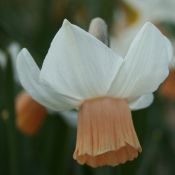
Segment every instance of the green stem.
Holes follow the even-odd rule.
[[[19,175],[18,157],[17,144],[17,136],[15,124],[15,117],[14,104],[14,100],[13,81],[13,77],[11,61],[9,55],[8,56],[8,62],[5,74],[5,80],[4,78],[5,84],[4,82],[5,87],[6,101],[6,118],[7,136],[7,143],[9,151],[8,153],[9,159],[9,166],[10,166],[9,170],[9,174],[12,175]]]

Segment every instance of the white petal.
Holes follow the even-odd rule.
[[[129,101],[129,106],[131,110],[136,110],[145,108],[151,105],[153,101],[154,97],[153,94],[147,94],[149,95],[144,95],[130,102]]]
[[[152,23],[147,22],[142,28],[133,41],[125,58],[124,64],[122,65],[120,70],[116,78],[113,82],[109,91],[109,94],[127,98],[137,97],[154,92],[158,87],[165,79],[169,73],[168,66],[170,61],[172,57],[172,47],[170,43],[166,37],[160,33],[160,32]]]
[[[76,26],[72,24],[65,20],[61,28],[56,35],[51,44],[51,46],[45,59],[42,67],[40,77],[43,82],[52,87],[57,91],[62,94],[74,96],[76,98],[84,99],[85,98],[92,98],[90,97],[105,95],[108,89],[111,82],[115,77],[123,61],[123,59],[117,55],[110,49],[101,42],[87,32]]]
[[[39,82],[39,77],[40,71],[29,52],[25,49],[24,49],[18,54],[17,63],[17,67],[19,78],[23,86],[26,90],[33,98],[34,99],[43,105],[51,109],[56,110],[72,109],[72,108],[76,107],[77,104],[79,104],[79,101],[70,97],[66,97],[53,91],[53,90],[43,85]]]

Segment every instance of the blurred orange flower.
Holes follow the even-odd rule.
[[[32,97],[25,92],[23,90],[16,98],[15,104],[16,112],[16,124],[17,128],[23,132],[23,133],[31,135],[36,133],[41,126],[43,122],[47,115],[47,111],[45,107],[44,107],[34,100],[33,101]]]
[[[165,97],[173,100],[174,98],[175,100],[175,70],[172,70],[167,78],[160,87],[159,90],[159,94]]]

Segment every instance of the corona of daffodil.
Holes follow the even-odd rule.
[[[131,110],[135,110],[147,107],[153,102],[153,93],[169,74],[168,66],[172,56],[172,48],[167,38],[152,24],[148,22],[143,26],[131,44],[129,49],[124,59],[114,52],[100,41],[87,32],[65,20],[63,24],[53,40],[43,63],[41,70],[37,66],[27,49],[24,49],[19,53],[17,61],[17,67],[20,80],[27,92],[37,101],[48,108],[58,111],[62,111],[70,109],[78,109],[77,141],[75,151],[73,157],[81,164],[87,164],[93,167],[108,165],[114,166],[136,158],[141,151],[141,147],[134,128],[131,115]]]

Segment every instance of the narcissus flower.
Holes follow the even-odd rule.
[[[87,164],[93,167],[108,165],[114,166],[129,160],[133,160],[141,151],[141,147],[134,128],[131,115],[131,110],[135,110],[147,107],[153,102],[153,93],[164,80],[167,76],[169,71],[168,66],[172,56],[172,50],[171,45],[168,40],[155,26],[148,22],[144,25],[133,41],[124,59],[90,34],[65,20],[61,28],[56,35],[53,40],[43,63],[41,70],[37,66],[27,49],[23,49],[18,55],[17,64],[18,73],[22,84],[28,93],[37,101],[48,108],[58,111],[72,109],[79,109],[78,116],[77,141],[75,151],[73,157],[81,164]]]

